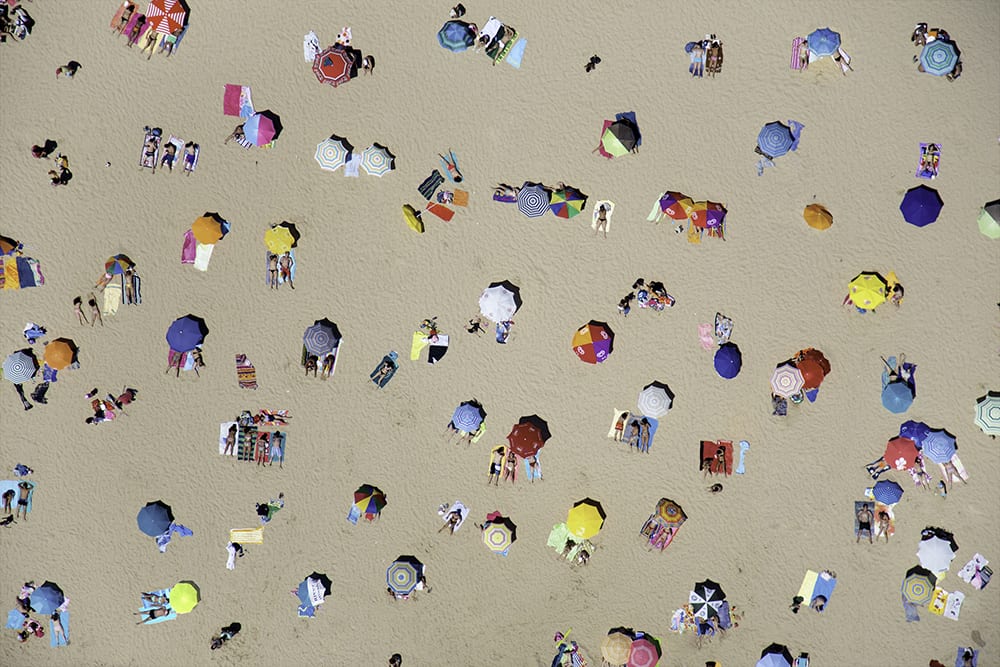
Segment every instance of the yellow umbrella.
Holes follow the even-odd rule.
[[[868,310],[872,309],[885,302],[888,287],[887,282],[880,274],[873,272],[862,272],[849,283],[849,295],[852,302],[857,307]]]
[[[825,230],[831,227],[833,222],[832,214],[824,207],[818,204],[810,204],[804,208],[803,216],[808,225],[814,229]]]
[[[275,254],[281,255],[291,250],[294,243],[295,239],[288,227],[278,225],[268,229],[264,235],[264,242],[269,251]]]
[[[409,204],[405,204],[402,208],[404,217],[409,227],[419,233],[424,233],[424,225],[418,212]]]
[[[57,338],[45,346],[44,357],[45,363],[51,368],[55,370],[62,370],[72,364],[78,349],[76,345],[72,340],[65,338]]]
[[[589,497],[574,504],[573,508],[569,511],[566,524],[570,533],[580,538],[587,539],[597,534],[603,526],[606,515],[600,503]]]
[[[188,613],[194,609],[200,600],[200,593],[196,585],[191,582],[180,582],[171,588],[168,594],[169,605],[179,614],[183,614]]]
[[[195,238],[199,243],[208,244],[214,244],[221,240],[225,234],[223,227],[224,222],[218,213],[207,213],[195,220],[191,228]]]
[[[602,642],[601,649],[602,656],[605,662],[610,665],[625,665],[628,661],[633,639],[622,629],[612,629]]]

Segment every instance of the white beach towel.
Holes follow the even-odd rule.
[[[344,177],[359,177],[359,167],[361,163],[361,155],[357,153],[353,153],[348,161],[344,164]]]
[[[961,607],[965,597],[964,593],[959,591],[949,592],[943,616],[957,621],[960,613]]]
[[[230,427],[237,424],[237,422],[233,421],[231,422],[224,422],[220,424],[219,437],[219,454],[223,455],[225,451],[226,441]],[[231,456],[235,456],[238,448],[234,446]]]
[[[592,213],[592,221],[591,228],[596,231],[598,226],[598,221],[599,209],[603,204],[606,208],[606,215],[607,223],[605,229],[610,233],[613,212],[615,208],[615,203],[609,200],[599,200],[594,206]]]
[[[457,510],[461,511],[461,518],[452,532],[456,532],[464,523],[464,521],[468,518],[470,510],[467,506],[458,501],[454,503],[443,516],[443,520],[446,521],[451,513]]]
[[[194,263],[195,268],[201,271],[207,271],[214,247],[214,245],[198,243],[196,250],[196,257]]]
[[[980,553],[976,553],[974,557],[966,564],[958,574],[961,579],[967,583],[971,583],[973,578],[979,570],[988,565],[989,561]]]
[[[311,31],[304,36],[303,44],[304,54],[304,60],[307,62],[312,63],[321,50],[320,42],[314,31]]]

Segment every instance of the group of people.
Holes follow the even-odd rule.
[[[628,412],[623,412],[619,415],[614,428],[615,434],[613,440],[617,442],[626,442],[631,450],[634,449],[639,452],[649,453],[649,449],[651,438],[651,425],[647,417],[640,417],[632,415]],[[626,438],[625,432],[627,427],[628,433]]]
[[[50,169],[47,174],[50,179],[50,184],[55,187],[62,185],[67,185],[74,175],[70,172],[68,157],[61,153],[57,153],[54,159],[54,169]],[[50,139],[46,139],[42,146],[33,145],[31,149],[32,156],[38,159],[48,159],[57,147],[57,142]]]
[[[5,43],[8,35],[18,40],[24,40],[31,32],[35,24],[34,20],[20,4],[14,6],[12,10],[7,2],[0,4],[0,43]]]
[[[279,284],[279,273],[282,282],[287,282],[294,291],[295,288],[291,273],[292,268],[294,261],[290,255],[290,251],[287,251],[281,255],[274,253],[268,253],[267,261],[268,263],[268,282],[271,289],[277,289]]]
[[[96,398],[99,389],[95,388],[86,394],[86,398],[90,399],[90,404],[94,414],[85,419],[85,423],[92,425],[114,420],[116,416],[116,410],[124,412],[124,408],[136,400],[138,391],[133,388],[125,388],[117,398],[108,393],[104,399]]]
[[[321,364],[318,355],[308,355],[304,364],[306,378],[311,372],[315,378],[318,376],[325,380],[331,378],[335,364],[335,353],[332,352],[325,355]]]
[[[860,542],[862,533],[866,533],[869,539],[870,544],[873,544],[876,534],[876,530],[873,526],[876,516],[871,507],[871,503],[866,503],[856,512],[856,517],[858,524],[858,529],[856,539],[856,543]],[[889,540],[890,525],[891,518],[887,511],[878,511],[877,518],[877,532],[879,537],[884,536],[887,544]]]
[[[685,50],[689,53],[690,59],[689,72],[693,78],[701,78],[707,73],[711,78],[722,71],[723,55],[722,42],[713,34],[708,34],[703,39],[687,43]]]
[[[950,36],[946,30],[939,28],[929,28],[927,23],[922,22],[917,24],[911,36],[911,40],[915,46],[923,47],[932,42],[938,40],[945,40],[953,43]],[[963,64],[960,56],[951,72],[946,75],[946,79],[952,82],[959,78],[962,74]],[[919,56],[913,55],[913,62],[919,63]],[[923,72],[925,71],[922,65],[918,63],[918,71]]]
[[[163,34],[153,27],[152,23],[146,15],[136,13],[137,7],[136,3],[125,0],[119,10],[115,15],[110,25],[113,33],[120,35],[127,34],[127,47],[132,48],[141,38],[146,37],[140,53],[148,53],[147,60],[151,59],[159,42],[159,53],[165,53],[168,58],[172,54],[178,40],[184,31],[184,28],[176,28],[168,34]]]
[[[627,317],[631,310],[631,305],[634,300],[640,308],[649,308],[661,313],[666,307],[672,307],[675,303],[674,297],[667,293],[662,282],[656,281],[651,281],[647,284],[644,278],[639,278],[632,284],[632,291],[627,294],[619,301],[618,310],[621,315]]]
[[[23,619],[20,629],[15,630],[17,639],[20,643],[26,643],[32,636],[42,639],[45,635],[43,625],[29,615],[34,611],[30,603],[30,597],[36,589],[34,581],[27,581],[22,587],[16,599],[16,611],[22,615]],[[61,614],[65,611],[69,601],[67,597],[61,606],[54,610],[49,617],[51,622],[51,627],[56,640],[60,644],[69,645],[69,640],[62,622]],[[7,627],[11,627],[10,619]]]

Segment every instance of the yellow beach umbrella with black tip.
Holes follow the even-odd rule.
[[[405,204],[402,208],[403,216],[410,228],[419,233],[424,233],[424,225],[420,216],[420,213],[414,209],[411,205]]]
[[[803,216],[807,224],[811,227],[818,230],[825,230],[831,228],[833,221],[833,216],[826,208],[819,204],[811,204],[806,206],[803,212]]]

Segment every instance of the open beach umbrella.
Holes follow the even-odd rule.
[[[918,227],[924,227],[936,221],[943,207],[943,202],[937,190],[924,185],[919,185],[907,191],[899,207],[904,219],[911,224]]]
[[[525,459],[533,457],[544,445],[551,436],[547,423],[536,415],[522,417],[507,436],[510,449],[518,456]]]
[[[338,44],[330,47],[318,53],[314,60],[312,69],[320,83],[326,83],[336,87],[350,80],[355,61],[354,55],[343,46]]]
[[[622,118],[610,124],[604,131],[601,138],[601,145],[607,153],[614,157],[620,157],[627,154],[637,146],[639,135],[638,127],[631,121],[626,118]]]
[[[112,275],[120,275],[124,274],[126,270],[135,266],[135,264],[126,254],[117,254],[109,258],[105,263],[105,273]]]
[[[841,44],[841,38],[840,34],[828,28],[823,28],[812,31],[807,37],[809,52],[819,57],[830,56],[835,55]]]
[[[676,529],[686,521],[687,517],[680,505],[672,500],[665,498],[661,498],[656,505],[657,514],[665,523],[673,525]]]
[[[952,72],[959,61],[961,52],[953,41],[939,38],[925,44],[919,57],[919,62],[924,72],[936,76],[944,76]]]
[[[474,400],[462,402],[455,410],[452,417],[452,423],[458,430],[473,433],[478,429],[487,415],[481,404]]]
[[[886,464],[897,470],[909,469],[915,465],[918,452],[915,442],[912,439],[903,437],[896,437],[888,441],[883,456]]]
[[[384,145],[378,143],[374,143],[362,152],[361,166],[367,174],[381,177],[395,169],[395,155]]]
[[[1000,435],[1000,392],[994,391],[990,391],[983,396],[977,399],[976,406],[976,414],[974,420],[975,424],[980,427],[983,432],[988,435]]]
[[[901,588],[902,596],[907,602],[919,606],[926,606],[932,599],[937,581],[937,577],[932,572],[921,566],[913,566],[906,572]]]
[[[151,0],[145,12],[147,23],[158,33],[168,35],[172,34],[175,30],[182,29],[186,23],[187,9],[183,0]]]
[[[191,228],[196,241],[203,244],[215,244],[225,236],[229,230],[229,223],[222,218],[218,212],[207,212],[194,221]]]
[[[647,385],[639,392],[637,404],[638,410],[645,416],[654,418],[658,418],[668,413],[672,405],[675,395],[666,384],[658,381],[654,381]]]
[[[803,212],[803,217],[809,226],[818,230],[824,230],[828,229],[832,226],[833,218],[831,213],[824,207],[818,204],[811,204],[806,206]]]
[[[519,288],[507,281],[491,283],[482,293],[479,300],[480,313],[488,319],[496,323],[510,321],[522,304]]]
[[[4,360],[2,367],[5,378],[15,384],[22,384],[34,378],[39,368],[39,364],[33,352],[29,347],[12,353]]]
[[[0,236],[0,256],[14,255],[22,246],[22,244],[13,238],[4,236]]]
[[[888,289],[888,282],[878,272],[862,272],[849,282],[849,293],[851,301],[855,306],[868,310],[873,309],[885,302]]]
[[[388,586],[396,595],[408,595],[415,590],[423,571],[423,565],[415,556],[409,555],[407,556],[399,556],[387,569],[386,578]]]
[[[986,203],[981,210],[977,220],[978,227],[981,233],[991,239],[1000,239],[1000,198],[991,202]]]
[[[755,667],[791,667],[792,661],[792,657],[788,647],[777,643],[773,643],[762,651],[761,657],[757,662]]]
[[[733,342],[726,342],[716,350],[714,358],[714,367],[719,376],[725,379],[734,379],[739,373],[742,366],[742,355],[740,349]]]
[[[518,210],[524,215],[531,218],[543,216],[549,209],[550,194],[548,189],[543,185],[539,183],[534,183],[526,181],[518,191],[516,199]]]
[[[956,438],[945,430],[940,429],[932,431],[923,439],[921,451],[924,458],[928,459],[933,462],[941,464],[949,462],[956,453]]]
[[[896,482],[891,480],[880,480],[874,484],[872,491],[873,496],[876,501],[885,505],[892,505],[899,502],[904,492],[903,488]]]
[[[720,608],[726,597],[720,585],[710,579],[695,584],[694,588],[690,593],[689,599],[695,617],[707,620],[711,616],[718,617]]]
[[[767,157],[772,158],[780,157],[788,152],[794,143],[794,137],[789,126],[779,121],[773,121],[764,125],[758,135],[757,144],[760,149]]]
[[[577,189],[570,186],[566,186],[552,191],[550,198],[549,205],[550,210],[558,217],[565,218],[571,218],[580,213],[585,207],[588,197]]]
[[[268,144],[277,139],[282,130],[282,125],[279,117],[273,112],[269,110],[265,110],[252,115],[244,124],[244,135],[248,141],[257,146],[262,146]]]
[[[778,365],[772,374],[770,381],[773,392],[777,395],[786,398],[793,396],[801,391],[804,386],[804,379],[800,370],[788,362],[784,362]]]
[[[297,592],[299,599],[303,606],[314,607],[324,602],[326,597],[330,595],[332,591],[332,582],[328,576],[324,573],[319,573],[314,571],[303,580],[299,585]]]
[[[921,448],[924,438],[933,430],[925,422],[911,420],[902,423],[899,430],[899,436],[905,438],[912,440],[917,448]]]
[[[613,350],[614,334],[607,323],[592,320],[577,330],[572,339],[572,348],[579,358],[586,363],[593,364],[601,363],[607,360]]]
[[[315,158],[320,167],[325,170],[334,171],[342,166],[351,158],[354,148],[352,144],[345,138],[337,135],[331,135],[330,137],[317,145]]]
[[[516,532],[517,527],[510,518],[500,516],[485,523],[482,533],[482,538],[485,545],[494,553],[502,554],[506,552],[514,541],[517,539]]]
[[[189,314],[176,320],[171,324],[166,333],[166,339],[171,349],[177,352],[190,352],[203,342],[209,331],[206,323],[203,318]]]
[[[945,533],[945,537],[934,534],[927,539],[922,539],[916,553],[921,566],[933,573],[941,573],[948,570],[957,550],[949,533]]]
[[[569,532],[579,538],[588,539],[599,533],[606,519],[606,514],[599,502],[588,497],[575,503],[568,514],[566,524]]]
[[[295,245],[296,239],[292,232],[291,223],[286,223],[270,227],[264,234],[264,243],[268,250],[272,253],[280,255],[291,250]]]
[[[404,204],[402,207],[403,216],[410,228],[418,233],[423,233],[425,229],[424,224],[418,212],[409,204]]]
[[[829,361],[821,351],[810,347],[797,352],[795,358],[799,359],[796,366],[801,366],[802,363],[808,361],[815,361],[821,368],[824,377],[831,373],[832,367]]]
[[[611,630],[601,643],[601,651],[604,661],[610,665],[619,666],[623,666],[627,664],[632,644],[634,639],[631,633],[625,631],[625,629],[620,628]]]
[[[722,204],[709,201],[700,201],[695,203],[689,208],[690,219],[693,225],[700,228],[707,229],[715,228],[721,226],[725,219],[727,210]]]
[[[881,400],[884,407],[889,411],[895,414],[905,413],[913,403],[914,397],[912,388],[903,380],[897,380],[886,384],[881,393]]]
[[[799,370],[803,377],[803,389],[807,391],[818,388],[824,379],[827,373],[824,369],[824,366],[817,360],[813,358],[804,358],[794,363]]]
[[[342,337],[337,325],[326,318],[315,321],[313,325],[307,327],[304,333],[303,340],[307,353],[321,358],[334,350],[338,345]]]
[[[379,488],[369,484],[362,484],[354,493],[354,505],[359,509],[362,514],[379,514],[387,504],[387,500],[384,493]]]
[[[137,514],[137,522],[139,530],[149,537],[156,537],[166,532],[174,521],[174,516],[170,507],[161,500],[157,500],[146,504]]]
[[[475,39],[475,35],[470,25],[464,21],[450,20],[445,23],[437,34],[438,43],[443,47],[453,52],[462,52],[473,46]]]
[[[655,667],[662,655],[662,650],[658,641],[650,635],[647,634],[642,637],[635,639],[630,646],[629,658],[627,663],[627,667]]]
[[[673,191],[668,191],[661,196],[659,202],[660,208],[663,213],[674,220],[683,221],[689,219],[690,211],[694,204],[693,200],[689,197],[681,193]]]
[[[51,368],[55,370],[61,370],[71,365],[75,359],[79,349],[73,340],[66,338],[57,338],[47,344],[44,349],[44,359],[46,364]]]
[[[179,614],[185,614],[191,612],[197,605],[200,601],[200,591],[197,585],[189,581],[183,581],[174,585],[168,592],[168,598],[171,608]]]
[[[31,609],[37,614],[43,616],[49,616],[59,608],[65,601],[65,596],[63,591],[59,585],[49,581],[45,581],[42,585],[37,587],[30,595],[28,601]]]

